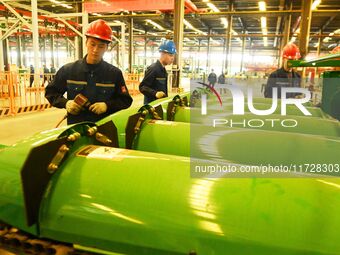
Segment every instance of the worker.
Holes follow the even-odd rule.
[[[132,99],[128,92],[121,70],[103,60],[103,56],[111,42],[112,35],[112,31],[110,27],[104,20],[99,19],[90,23],[86,33],[86,46],[88,54],[84,58],[72,63],[67,64],[60,68],[56,74],[53,80],[46,88],[45,96],[52,105],[58,108],[66,108],[67,112],[67,123],[72,124],[85,121],[90,121],[95,122],[109,115],[118,111],[129,107],[132,103]],[[77,95],[83,95],[82,100],[87,99],[90,106],[86,108],[82,107],[83,105],[74,100]],[[67,100],[63,95],[67,91]]]
[[[218,78],[218,83],[221,84],[225,84],[225,76],[223,72],[222,72],[220,76]]]
[[[281,87],[300,87],[301,76],[290,67],[288,65],[288,60],[296,60],[301,57],[299,49],[296,45],[292,43],[288,43],[283,49],[282,56],[283,62],[282,67],[278,69],[270,74],[264,91],[264,96],[267,98],[272,98],[273,94],[273,88],[278,88],[278,98],[281,98]],[[293,98],[300,94],[294,93],[287,93],[286,98]]]
[[[139,86],[139,89],[142,94],[144,94],[144,104],[147,104],[155,100],[166,97],[168,96],[167,79],[167,74],[165,66],[173,63],[176,52],[176,48],[175,43],[171,40],[166,40],[162,42],[159,48],[160,56],[159,60],[158,60],[147,68],[143,79]]]
[[[211,72],[208,77],[208,81],[210,86],[214,87],[217,81],[217,76],[215,72],[214,73],[214,69],[211,69]]]
[[[35,71],[33,65],[30,65],[30,86],[31,88],[34,82],[34,73]]]

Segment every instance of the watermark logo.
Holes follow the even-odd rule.
[[[311,94],[309,90],[305,88],[291,87],[281,87],[281,115],[287,115],[287,105],[295,105],[304,115],[308,116],[312,115],[306,108],[303,104],[308,102],[311,98]],[[273,97],[272,104],[270,108],[265,110],[261,110],[255,109],[253,101],[253,92],[252,88],[248,87],[247,96],[247,103],[249,111],[255,115],[263,116],[273,114],[278,106],[278,88],[273,88]],[[245,115],[244,105],[245,107],[245,97],[243,91],[237,86],[231,85],[227,85],[223,87],[228,89],[231,93],[233,101],[233,115]],[[201,98],[202,102],[201,107],[201,114],[206,116],[207,112],[207,95],[202,93]],[[215,94],[222,107],[222,102],[221,97],[215,89],[211,86],[204,84],[206,86]],[[305,96],[302,98],[288,98],[287,95],[292,93],[298,93]]]

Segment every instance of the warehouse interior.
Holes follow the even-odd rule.
[[[336,0],[157,0],[0,0],[0,183],[0,255],[29,254],[197,255],[292,254],[340,254],[339,232],[340,222],[340,160],[340,1]],[[71,72],[66,79],[66,67],[84,61],[90,69],[100,64],[86,62],[91,54],[88,38],[103,43],[103,37],[88,33],[97,20],[110,27],[110,39],[99,63],[104,62],[122,74],[124,85],[107,79],[105,71],[94,84],[104,93],[112,88],[132,98],[132,102],[109,113],[109,103],[105,105],[103,117],[97,121],[86,119],[78,123],[69,122],[70,113],[68,102],[77,102],[90,85],[90,78],[84,81]],[[160,62],[166,74],[157,80],[165,78],[165,95],[158,97],[155,87],[154,101],[145,103],[147,95],[142,88],[155,64]],[[60,92],[63,102],[59,105],[48,98],[48,90],[53,85],[59,89],[63,81],[66,89]],[[97,102],[85,96],[77,114],[89,111]],[[166,64],[162,62],[163,54],[174,59]],[[79,94],[71,95],[72,85]],[[276,83],[289,85],[273,85],[275,73]]]

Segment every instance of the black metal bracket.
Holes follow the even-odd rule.
[[[61,133],[57,139],[38,146],[31,149],[21,170],[21,175],[27,224],[30,226],[37,223],[39,218],[39,213],[41,202],[51,179],[53,175],[67,158],[68,152],[72,147],[75,141],[79,139],[82,135],[86,135],[90,136],[94,135],[95,139],[94,143],[98,142],[98,143],[113,147],[118,147],[118,138],[117,129],[113,122],[111,121],[97,127],[94,123],[80,123],[73,126]]]
[[[161,105],[156,106],[155,108],[149,105],[144,105],[144,106],[140,108],[138,113],[131,115],[128,119],[126,129],[125,128],[126,134],[126,148],[128,149],[132,149],[133,142],[135,138],[136,135],[140,132],[142,124],[144,123],[148,115],[152,118],[151,119],[159,120],[163,119],[163,109]]]
[[[62,146],[66,144],[67,140],[67,136],[55,140],[47,143],[34,148],[30,152],[25,162],[21,171],[21,175],[23,190],[24,201],[26,213],[26,218],[28,226],[32,226],[34,224],[38,222],[39,211],[41,202],[49,182],[54,172],[51,163]]]
[[[182,106],[180,107],[188,106],[188,100],[187,96],[186,96],[182,98],[178,95],[176,95],[171,102],[168,103],[167,112],[167,120],[172,121],[174,121],[174,118],[177,110],[177,106]]]
[[[133,142],[136,135],[140,130],[141,127],[145,120],[146,114],[148,113],[144,112],[140,112],[130,116],[128,119],[126,129],[125,128],[126,134],[126,138],[125,136],[126,142],[126,148],[128,149],[132,149]]]
[[[97,127],[98,132],[95,134],[96,140],[103,144],[107,146],[114,147],[119,147],[118,134],[117,128],[116,127],[112,121],[109,121]]]

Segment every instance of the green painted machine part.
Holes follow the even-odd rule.
[[[322,101],[321,108],[322,110],[338,120],[340,120],[340,71],[327,71],[323,73],[323,80]]]
[[[290,133],[280,129],[272,130],[261,130],[245,128],[214,127],[200,123],[193,124],[177,121],[183,119],[188,121],[188,108],[178,106],[174,122],[152,119],[151,114],[140,115],[145,109],[132,108],[114,114],[96,123],[82,123],[41,133],[0,150],[0,221],[4,222],[38,237],[71,243],[89,250],[93,248],[105,251],[133,255],[149,254],[156,255],[202,255],[285,254],[289,255],[308,254],[318,255],[340,254],[339,230],[340,226],[340,188],[339,165],[340,140],[336,132],[339,128],[334,121],[316,117],[310,118],[294,115],[286,116],[299,120],[306,132],[295,131]],[[236,165],[238,169],[259,165],[289,165],[294,170],[284,174],[284,178],[259,178],[255,173],[232,178],[229,173],[220,173],[212,179],[208,172],[201,171],[194,179],[196,166],[205,166],[213,163]],[[132,149],[125,149],[127,124],[132,116],[143,117],[133,138]],[[314,164],[333,166],[333,172],[311,172],[299,171],[299,165]],[[154,107],[161,104],[165,110],[172,100],[164,99],[154,103]],[[43,195],[38,199],[35,194],[37,190]],[[245,120],[250,120],[250,115],[244,115]],[[45,184],[37,181],[38,176]],[[33,224],[29,228],[27,222]]]
[[[310,60],[289,60],[288,62],[288,66],[291,67],[340,67],[340,53],[336,53],[338,54],[330,54],[325,56]]]
[[[312,118],[304,116],[284,116],[277,114],[272,114],[268,116],[255,116],[250,113],[246,113],[243,115],[238,115],[224,114],[219,111],[214,112],[210,110],[208,117],[202,116],[199,110],[191,110],[191,123],[201,123],[207,125],[226,128],[230,127],[254,129],[283,132],[327,136],[336,137],[340,137],[340,123],[337,121],[329,119],[316,118]],[[179,114],[176,121],[187,121],[186,114],[187,109],[183,108],[178,110]],[[185,118],[180,119],[181,115]]]
[[[339,254],[338,230],[340,226],[340,218],[338,211],[340,204],[339,179],[233,179],[225,178],[207,179],[203,178],[197,179],[190,177],[188,158],[159,154],[104,147],[86,146],[78,149],[54,178],[41,209],[40,224],[41,236],[54,238],[60,240],[130,254],[198,254]]]
[[[322,98],[321,109],[326,113],[340,121],[340,71],[327,71],[322,74],[323,79]],[[340,53],[336,54],[331,54],[320,58],[307,61],[301,60],[291,60],[287,63],[292,67],[340,67]]]

